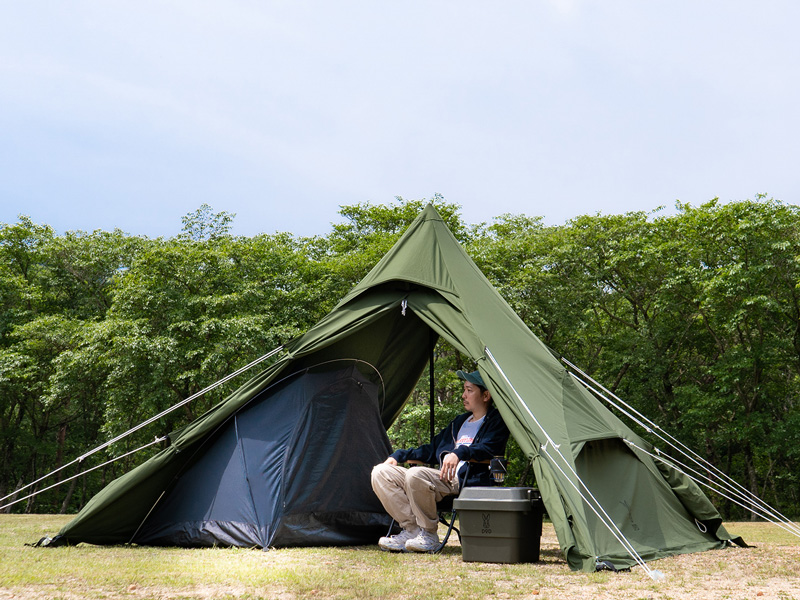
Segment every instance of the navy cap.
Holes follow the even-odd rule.
[[[461,379],[477,385],[481,387],[485,388],[487,387],[484,382],[478,370],[469,373],[459,370],[457,372],[457,376]]]

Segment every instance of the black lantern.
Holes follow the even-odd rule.
[[[507,471],[507,460],[503,457],[493,457],[490,462],[490,469],[493,479],[496,484],[501,484],[504,482]]]

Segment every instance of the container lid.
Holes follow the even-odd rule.
[[[511,487],[489,486],[474,486],[464,488],[459,495],[458,499],[507,500],[527,500],[531,498],[536,499],[540,498],[539,491],[534,488],[528,487]]]
[[[506,511],[521,512],[531,511],[534,507],[540,508],[541,499],[538,490],[530,488],[476,487],[468,487],[463,490],[458,498],[453,501],[453,507],[457,510]]]

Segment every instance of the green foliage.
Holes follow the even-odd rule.
[[[321,318],[384,256],[428,201],[397,199],[389,205],[357,204],[340,208],[341,219],[327,235],[301,239],[286,233],[245,238],[230,235],[234,215],[204,206],[182,218],[182,232],[169,239],[129,236],[119,231],[71,232],[62,235],[21,215],[15,224],[0,224],[0,496],[52,470],[205,387],[302,332]],[[698,207],[680,203],[674,216],[651,213],[581,216],[559,227],[546,227],[538,216],[502,215],[489,224],[465,225],[459,207],[436,195],[431,201],[488,278],[540,338],[732,476],[788,514],[800,514],[797,474],[800,470],[800,238],[800,209],[765,197],[725,204],[715,199]],[[15,511],[73,511],[110,480],[159,449],[155,447],[16,506]],[[434,400],[437,429],[462,410],[457,369],[473,369],[458,352],[440,341],[435,348]],[[89,467],[179,427],[219,401],[242,381],[234,381],[79,465]],[[429,440],[429,382],[425,373],[389,433],[395,447],[415,446]],[[526,459],[512,441],[508,451],[512,484],[529,475]],[[719,497],[719,504],[728,519],[750,515]],[[62,478],[77,472],[77,465],[60,474]]]
[[[179,237],[186,237],[195,241],[200,241],[220,238],[226,236],[231,229],[235,214],[224,212],[214,214],[210,205],[204,203],[195,211],[184,216],[181,220],[183,224],[183,234]]]
[[[325,238],[315,240],[317,256],[322,260],[329,272],[329,292],[339,298],[360,281],[394,244],[429,201],[418,200],[407,201],[397,196],[394,205],[373,205],[365,203],[341,207],[340,214],[348,221],[334,225],[331,234]],[[437,194],[431,201],[453,232],[463,240],[467,230],[458,213],[460,207],[446,202]]]

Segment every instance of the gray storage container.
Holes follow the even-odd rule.
[[[539,561],[543,508],[539,492],[533,488],[521,487],[467,487],[452,504],[458,513],[462,547],[462,560],[470,562],[514,563]]]

